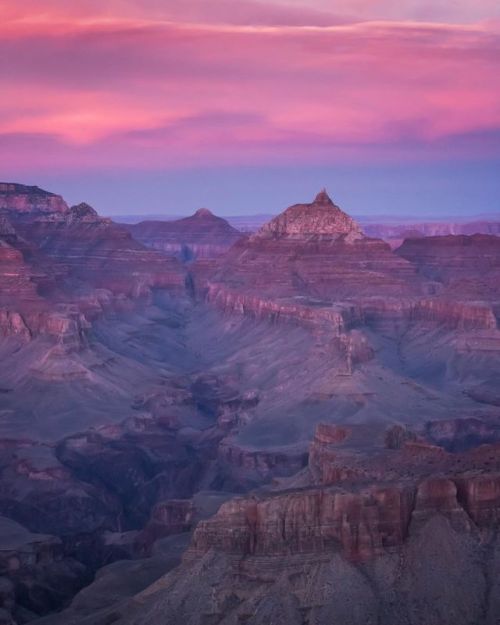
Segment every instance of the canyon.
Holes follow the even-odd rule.
[[[70,207],[59,195],[24,185],[0,183],[0,520],[0,623],[48,625],[233,624],[434,624],[495,625],[500,617],[500,279],[500,238],[493,233],[409,237],[396,250],[342,211],[323,189],[312,202],[293,205],[251,234],[242,234],[205,209],[177,222],[117,224],[84,203]]]

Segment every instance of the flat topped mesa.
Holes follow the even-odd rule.
[[[19,194],[37,196],[41,196],[56,197],[56,194],[47,191],[42,189],[37,186],[32,186],[20,184],[18,183],[0,182],[0,194]]]
[[[324,188],[315,198],[313,202],[308,204],[297,204],[288,208],[282,213],[262,227],[256,234],[255,238],[279,238],[288,237],[292,238],[315,237],[339,239],[350,242],[360,239],[364,236],[360,227],[353,219],[334,204]]]

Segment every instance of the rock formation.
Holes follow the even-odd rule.
[[[7,218],[20,236],[35,248],[37,255],[45,256],[52,261],[58,273],[73,281],[69,286],[75,288],[78,281],[88,282],[93,288],[106,288],[117,294],[136,295],[143,289],[152,286],[180,288],[183,284],[183,276],[175,261],[166,259],[135,242],[125,230],[108,219],[102,218],[86,203],[69,208],[61,197],[34,187],[2,183],[0,187],[0,214]]]
[[[471,236],[460,235],[456,236],[431,237],[406,240],[396,252],[399,256],[408,260],[418,267],[421,274],[427,278],[444,283],[448,297],[461,300],[467,299],[476,300],[483,300],[496,303],[500,300],[500,237],[489,235],[476,234]]]
[[[393,248],[399,247],[405,239],[454,235],[468,235],[483,234],[500,236],[500,221],[494,217],[490,220],[478,220],[462,222],[420,222],[399,224],[381,223],[366,223],[363,228],[367,235],[386,240]]]
[[[172,221],[143,221],[137,224],[125,226],[136,240],[148,247],[173,255],[185,262],[189,262],[195,259],[210,259],[221,255],[242,237],[241,233],[230,225],[227,221],[214,215],[210,210],[202,208],[189,217]]]
[[[60,197],[36,188],[8,184],[0,186],[0,514],[23,527],[29,546],[7,556],[23,566],[6,569],[0,582],[1,617],[23,623],[40,616],[40,625],[173,624],[351,623],[493,625],[498,618],[500,427],[500,340],[497,277],[500,254],[495,237],[440,237],[407,241],[396,253],[383,241],[371,238],[322,191],[311,204],[293,205],[254,234],[229,244],[225,225],[203,212],[192,218],[167,243],[177,255],[188,243],[197,257],[184,264],[160,250],[147,249],[124,229],[83,204],[69,208]],[[95,574],[95,579],[60,614],[69,597]],[[217,224],[217,236],[203,225]]]
[[[500,606],[496,593],[499,559],[498,528],[500,521],[500,448],[497,443],[482,449],[476,447],[467,452],[450,453],[414,431],[411,436],[398,436],[401,444],[392,449],[383,444],[389,432],[382,427],[351,426],[343,427],[326,425],[319,426],[312,444],[313,462],[298,479],[286,480],[276,487],[225,502],[213,517],[199,522],[182,564],[122,605],[116,604],[99,614],[103,620],[114,613],[114,622],[125,625],[160,622],[172,625],[180,620],[195,625],[202,616],[221,623],[251,622],[257,625],[270,619],[279,624],[312,622],[320,624],[338,621],[355,625],[382,622],[392,624],[424,622],[493,624]],[[43,624],[78,623],[71,610]],[[366,465],[379,472],[378,479],[358,469]],[[344,472],[331,471],[330,464],[344,465]],[[493,461],[478,466],[477,459],[492,457]]]
[[[356,223],[331,201],[326,191],[321,191],[311,204],[299,204],[290,207],[263,227],[254,235],[237,243],[221,261],[219,268],[210,281],[231,290],[235,289],[263,298],[310,298],[312,303],[316,300],[329,302],[367,295],[420,294],[422,288],[416,279],[416,272],[411,264],[394,255],[386,243],[365,237]]]

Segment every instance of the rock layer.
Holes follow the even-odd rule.
[[[207,209],[199,209],[194,215],[179,220],[169,221],[144,221],[137,224],[126,226],[136,240],[148,247],[173,255],[186,262],[196,259],[210,259],[221,255],[242,237],[241,233],[230,225],[227,221],[214,215]]]

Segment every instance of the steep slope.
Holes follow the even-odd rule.
[[[149,583],[172,567],[164,561],[149,562],[151,576],[126,563],[101,574],[116,586],[116,604],[109,606],[99,580],[79,596],[70,611],[47,618],[54,623],[169,623],[308,622],[325,625],[331,621],[417,623],[419,601],[427,622],[441,622],[454,601],[463,601],[454,621],[484,624],[488,610],[495,615],[495,569],[494,548],[497,533],[498,407],[494,380],[500,373],[500,336],[490,291],[480,300],[448,294],[448,277],[393,253],[385,243],[370,238],[322,192],[312,204],[295,205],[218,258],[197,260],[186,267],[142,246],[86,205],[69,208],[52,194],[16,187],[22,211],[13,210],[12,192],[3,205],[5,250],[13,249],[13,284],[29,284],[18,301],[38,301],[49,310],[41,332],[33,317],[19,316],[28,328],[27,338],[11,334],[0,341],[0,512],[33,533],[60,537],[63,560],[77,560],[88,574],[114,559],[157,555],[158,539],[186,546],[188,533],[195,534],[181,567],[148,589]],[[18,591],[14,614],[28,608],[40,616],[60,605],[51,585],[40,605]],[[456,593],[440,586],[437,609],[432,574],[438,568],[444,579],[465,580]],[[48,283],[32,273],[42,258]],[[5,290],[5,303],[12,311],[16,293]],[[446,557],[439,559],[438,545],[446,545]],[[138,575],[137,583],[127,583],[127,574]],[[186,270],[188,289],[181,289]]]
[[[447,295],[458,299],[484,300],[489,301],[500,300],[500,237],[483,234],[429,237],[421,239],[408,239],[395,251],[399,256],[408,260],[418,267],[421,274],[427,278],[445,283]]]
[[[166,288],[181,292],[184,288],[184,272],[177,261],[149,250],[134,240],[124,229],[107,219],[102,218],[88,205],[82,204],[70,208],[61,197],[38,188],[10,183],[0,183],[0,272],[5,276],[1,286],[0,301],[3,333],[17,332],[12,324],[24,326],[28,333],[35,334],[40,331],[57,332],[61,324],[73,324],[72,319],[82,314],[93,314],[114,299],[147,296],[152,288]]]
[[[6,216],[19,234],[23,238],[56,263],[61,272],[67,272],[69,278],[75,281],[88,282],[92,287],[106,288],[117,294],[136,295],[152,286],[181,288],[183,284],[182,273],[173,259],[167,259],[149,250],[134,240],[126,230],[107,219],[101,218],[89,205],[83,204],[69,208],[61,197],[34,187],[27,187],[22,185],[2,183],[0,187],[0,214]],[[71,284],[73,288],[79,285]]]
[[[143,221],[137,224],[125,226],[136,240],[148,247],[174,255],[184,261],[191,261],[197,258],[213,258],[219,256],[243,236],[225,220],[214,215],[207,209],[199,209],[195,214],[189,217],[173,221]]]
[[[386,243],[365,237],[356,223],[333,203],[323,190],[311,204],[299,204],[290,207],[259,230],[256,234],[236,244],[224,258],[218,272],[212,277],[211,282],[229,290],[236,289],[247,294],[256,294],[260,297],[285,298],[309,297],[331,302],[364,295],[398,295],[402,293],[420,293],[422,287],[415,278],[416,272],[411,264],[394,255]]]
[[[212,518],[200,521],[180,567],[168,573],[136,596],[111,606],[104,606],[88,620],[72,609],[40,622],[45,625],[102,623],[111,618],[120,625],[143,625],[151,623],[200,625],[206,623],[233,624],[244,622],[258,625],[272,621],[278,625],[313,623],[323,625],[331,623],[409,625],[419,623],[493,625],[500,614],[497,576],[500,564],[500,544],[498,540],[500,501],[500,420],[490,426],[489,438],[477,434],[477,423],[469,424],[469,433],[477,436],[463,452],[449,452],[432,440],[398,426],[391,428],[358,426],[346,427],[320,426],[312,443],[309,466],[296,477],[268,489],[226,502]]]

